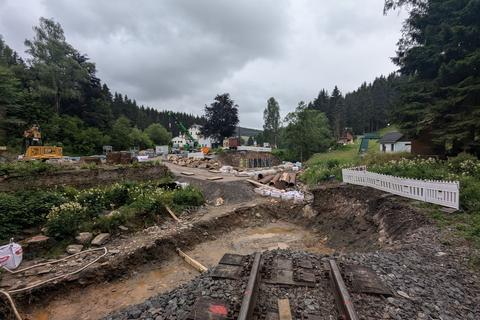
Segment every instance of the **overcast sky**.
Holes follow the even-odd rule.
[[[24,56],[24,39],[33,37],[32,26],[38,24],[39,17],[53,18],[63,26],[68,42],[96,63],[99,76],[110,88],[136,99],[138,103],[161,109],[170,109],[202,115],[204,105],[212,102],[215,94],[229,92],[240,108],[241,126],[262,128],[262,118],[267,99],[272,96],[279,100],[282,116],[294,109],[300,100],[311,101],[322,87],[331,91],[336,84],[344,93],[355,89],[364,81],[372,81],[375,77],[396,70],[390,59],[395,53],[396,42],[399,38],[403,16],[395,13],[383,16],[383,0],[140,0],[0,0],[0,33],[8,44]]]

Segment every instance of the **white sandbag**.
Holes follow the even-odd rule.
[[[293,195],[287,192],[285,194],[284,192],[281,196],[281,199],[284,200],[291,200],[295,197]]]
[[[270,195],[273,197],[278,198],[280,198],[282,194],[281,192],[274,191],[272,190]]]
[[[0,266],[6,267],[7,269],[11,270],[15,269],[19,266],[22,261],[23,257],[23,251],[21,246],[17,243],[11,242],[10,244],[6,245],[0,247]]]

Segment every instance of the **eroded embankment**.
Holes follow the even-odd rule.
[[[120,167],[101,167],[93,169],[83,169],[38,173],[34,178],[30,175],[15,175],[0,177],[0,192],[8,192],[21,191],[29,189],[58,187],[59,186],[69,186],[81,188],[91,187],[123,181],[140,181],[156,179],[161,179],[171,174],[166,166],[162,165],[138,165],[140,166]]]
[[[312,206],[315,215],[312,219],[314,227],[317,231],[328,235],[328,244],[334,248],[349,250],[358,250],[373,249],[399,241],[420,227],[428,223],[428,219],[423,214],[409,204],[409,200],[404,199],[369,188],[349,185],[336,185],[325,186],[312,190],[314,197]]]

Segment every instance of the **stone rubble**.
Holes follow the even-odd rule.
[[[96,246],[101,246],[105,244],[110,238],[110,234],[108,233],[100,233],[92,240],[91,245]]]

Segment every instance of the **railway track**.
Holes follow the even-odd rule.
[[[391,294],[372,270],[363,266],[340,266],[333,260],[324,260],[310,259],[303,256],[296,258],[276,252],[268,252],[245,256],[229,254],[224,255],[217,267],[211,273],[211,278],[221,281],[220,287],[236,287],[228,299],[218,300],[211,297],[198,297],[187,320],[287,320],[294,319],[311,320],[332,319],[355,320],[359,319],[353,304],[350,292],[376,294],[387,296]]]

